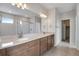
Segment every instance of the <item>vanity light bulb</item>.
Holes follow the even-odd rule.
[[[22,21],[20,21],[20,24],[22,24]]]
[[[24,6],[24,8],[28,7],[25,5],[27,4],[22,5]]]
[[[15,4],[16,3],[12,3],[13,7]]]
[[[48,18],[47,17],[45,14],[42,13],[41,12],[40,17],[44,18]]]
[[[27,8],[27,5],[26,4],[22,5],[25,7],[23,8]]]

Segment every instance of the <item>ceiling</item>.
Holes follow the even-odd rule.
[[[76,4],[74,3],[41,3],[41,5],[42,5],[46,8],[50,10],[50,9],[54,8],[58,8],[56,9],[61,13],[67,12],[73,9],[74,9]]]

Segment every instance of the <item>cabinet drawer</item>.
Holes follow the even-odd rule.
[[[41,38],[40,47],[40,54],[42,54],[47,51],[47,37],[43,37],[45,38]]]
[[[29,55],[34,56],[39,55],[39,50],[40,52],[39,48],[40,50],[40,44],[39,40],[36,40],[34,43],[33,41],[34,45],[31,45],[30,43],[29,48]]]
[[[30,47],[34,46],[39,43],[39,39],[35,40],[32,41],[27,43],[28,45],[28,47]]]
[[[48,47],[47,45],[48,49],[52,49],[50,48],[55,44],[53,43],[54,41],[52,34],[51,36],[48,36]]]
[[[36,56],[40,55],[40,49],[39,45],[36,45],[34,49],[34,55]]]

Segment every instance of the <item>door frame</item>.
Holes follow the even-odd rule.
[[[61,20],[61,43],[62,41],[62,34],[63,36],[62,31],[62,23],[64,20]],[[71,38],[70,40],[71,36],[71,32],[69,30],[70,34],[69,37],[70,35],[69,39],[69,42],[68,42],[70,45]],[[71,19],[65,19],[65,20],[69,20],[69,21],[71,24],[70,20]],[[71,27],[71,25],[69,26]],[[71,28],[69,29],[71,30]]]

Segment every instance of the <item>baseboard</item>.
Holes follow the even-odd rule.
[[[55,47],[59,45],[60,42],[57,43],[53,45],[55,46]]]
[[[78,48],[76,46],[72,45],[70,45],[70,48]]]

